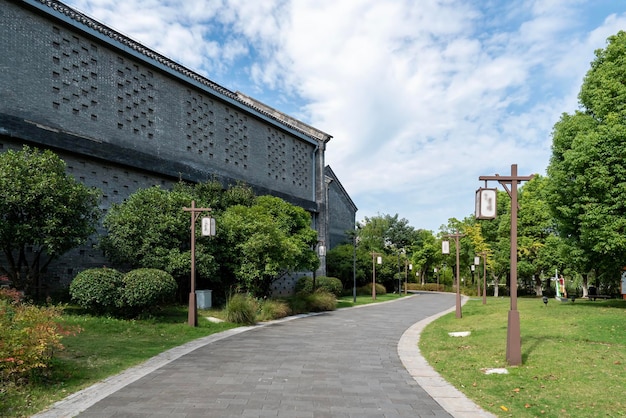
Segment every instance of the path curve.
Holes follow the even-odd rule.
[[[48,410],[33,417],[40,418],[83,417],[88,418],[123,417],[338,417],[491,417],[437,375],[421,356],[417,347],[420,332],[426,324],[454,308],[455,294],[422,293],[393,301],[367,305],[313,315],[302,315],[249,327],[241,327],[199,339],[167,351],[139,365],[59,401]]]

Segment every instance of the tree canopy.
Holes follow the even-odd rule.
[[[317,242],[317,232],[311,228],[311,217],[304,209],[290,204],[279,198],[270,196],[259,196],[251,206],[235,205],[225,210],[220,220],[221,225],[220,229],[225,235],[225,244],[234,254],[229,258],[235,262],[231,267],[235,275],[239,289],[250,292],[257,296],[269,296],[273,282],[286,274],[301,271],[315,271],[319,265],[319,260],[313,249]]]
[[[595,51],[596,57],[583,82],[579,96],[580,109],[572,114],[563,114],[553,129],[553,150],[548,172],[550,178],[548,199],[562,237],[566,239],[571,247],[579,249],[578,254],[587,254],[577,259],[583,272],[595,268],[616,271],[626,263],[622,256],[626,251],[626,167],[624,163],[626,146],[626,63],[626,31],[609,37],[607,48]]]
[[[6,258],[6,263],[0,266],[0,270],[11,278],[15,287],[28,293],[39,286],[41,273],[45,270],[51,261],[85,242],[89,236],[93,234],[100,215],[98,204],[98,192],[85,186],[66,173],[66,165],[60,158],[49,150],[41,151],[25,146],[21,151],[8,150],[0,155],[0,246]]]

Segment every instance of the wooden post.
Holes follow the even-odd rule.
[[[511,297],[510,310],[508,316],[507,341],[506,358],[509,364],[514,366],[522,364],[521,357],[521,336],[519,312],[517,310],[517,225],[518,203],[518,194],[517,185],[523,181],[530,181],[534,176],[518,176],[517,168],[517,164],[511,164],[511,176],[480,176],[478,180],[485,181],[498,181],[505,189],[508,193],[511,199],[511,204],[510,267],[510,289]],[[509,191],[507,184],[512,185]]]
[[[210,212],[211,208],[195,208],[195,201],[191,201],[191,208],[184,207],[183,210],[191,213],[191,279],[189,299],[188,325],[193,327],[197,326],[197,302],[195,292],[196,288],[195,265],[195,225],[200,213],[203,212]]]

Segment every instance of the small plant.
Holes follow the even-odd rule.
[[[123,274],[115,269],[105,268],[98,268],[88,269],[81,272],[74,278],[70,285],[70,294],[73,300],[80,306],[95,313],[113,313],[120,304],[120,293],[123,286]]]
[[[255,299],[248,295],[238,293],[231,296],[228,300],[225,307],[225,315],[228,322],[236,323],[237,324],[252,325],[256,323],[256,317],[258,305]]]
[[[63,329],[58,323],[63,311],[62,308],[53,306],[40,307],[22,303],[19,292],[7,289],[0,289],[0,383],[12,381],[23,381],[44,370],[49,366],[55,349],[59,350],[64,348],[61,342],[62,336],[80,331],[78,330]]]
[[[260,305],[259,320],[263,321],[283,318],[291,314],[291,310],[289,306],[285,301],[272,299],[268,299],[262,301]]]
[[[308,303],[310,312],[320,312],[336,310],[337,302],[336,296],[332,293],[320,289],[313,293],[308,296]]]

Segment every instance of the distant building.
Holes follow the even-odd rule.
[[[121,202],[136,190],[156,185],[167,187],[180,180],[199,182],[216,178],[226,185],[238,181],[247,182],[257,193],[278,196],[309,211],[321,245],[330,248],[343,240],[341,233],[354,228],[356,208],[332,171],[324,162],[326,146],[331,136],[238,92],[231,91],[194,72],[58,1],[52,0],[0,0],[0,150],[21,149],[23,144],[53,150],[65,160],[71,174],[85,184],[102,189],[102,208],[105,212],[111,204]],[[67,283],[82,269],[106,263],[93,241],[65,256],[50,268],[54,280]],[[325,274],[325,260],[317,274]],[[327,190],[326,178],[332,179]]]

